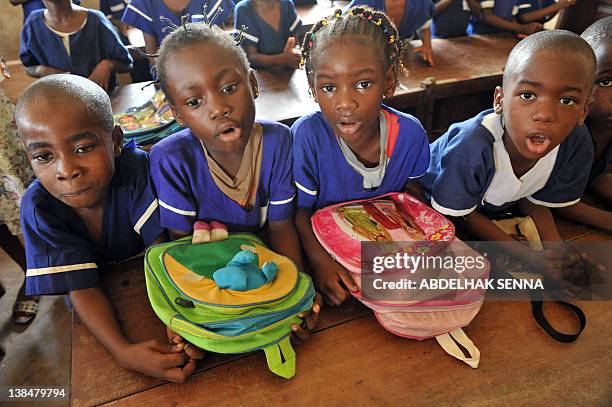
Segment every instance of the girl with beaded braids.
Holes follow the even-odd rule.
[[[328,303],[338,305],[349,297],[347,289],[353,291],[357,289],[348,272],[331,258],[316,239],[309,225],[310,218],[315,210],[335,203],[371,197],[408,188],[417,196],[422,195],[414,180],[426,172],[429,161],[429,147],[426,133],[417,119],[382,104],[383,97],[391,97],[394,93],[404,51],[395,26],[383,12],[361,6],[350,9],[345,15],[338,12],[331,18],[319,21],[305,37],[302,49],[305,67],[311,91],[321,110],[300,118],[292,127],[294,164],[293,173],[297,191],[297,206],[296,224],[317,287]]]

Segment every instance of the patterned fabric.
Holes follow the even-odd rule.
[[[0,174],[1,179],[0,186],[0,223],[5,223],[12,234],[16,235],[21,233],[19,211],[21,198],[33,177],[31,168],[25,152],[16,134],[13,122],[14,108],[12,103],[5,94],[0,87]]]

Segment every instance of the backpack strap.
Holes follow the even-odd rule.
[[[552,338],[560,342],[569,343],[576,341],[586,326],[586,318],[584,312],[576,305],[557,299],[554,302],[567,308],[574,313],[578,320],[580,325],[578,332],[574,334],[568,334],[560,332],[552,326],[544,314],[543,309],[543,303],[541,295],[533,293],[531,295],[532,314],[538,325]]]
[[[296,367],[296,355],[290,343],[290,336],[288,335],[278,342],[263,348],[269,369],[274,373],[284,378],[289,379],[295,375]]]
[[[434,337],[446,353],[464,362],[473,368],[477,368],[480,360],[480,352],[478,349],[461,328],[458,328],[453,331]],[[457,344],[458,343],[466,349],[470,356],[467,358]]]

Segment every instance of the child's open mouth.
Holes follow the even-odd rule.
[[[543,155],[546,151],[551,143],[551,139],[547,135],[541,134],[537,134],[531,136],[527,138],[527,147],[530,152],[537,155]]]
[[[351,135],[357,132],[361,126],[361,122],[360,121],[350,120],[342,120],[337,123],[337,125],[339,129],[342,133],[347,135]]]
[[[241,134],[240,128],[238,127],[228,127],[224,130],[217,136],[221,141],[226,142],[231,142],[239,139]]]

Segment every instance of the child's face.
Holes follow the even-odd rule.
[[[358,140],[363,140],[378,134],[378,117],[383,96],[393,96],[395,89],[395,77],[391,68],[385,70],[381,58],[381,52],[369,41],[359,41],[355,38],[348,37],[330,44],[322,51],[315,66],[312,86],[311,90],[325,118],[332,128],[337,136],[348,142]]]
[[[589,119],[591,123],[596,123],[598,128],[604,129],[607,128],[608,130],[612,128],[612,44],[608,43],[607,44],[601,43],[595,50],[597,62],[595,85],[593,92],[593,97],[594,101],[589,110]]]
[[[76,101],[68,98],[55,98],[28,103],[19,119],[19,132],[35,174],[49,193],[70,207],[81,209],[98,207],[104,202],[114,171],[114,158],[119,155],[122,141],[122,134],[120,128],[116,126],[112,134],[99,127],[78,105]]]
[[[544,156],[561,143],[570,133],[575,126],[583,123],[587,112],[592,83],[586,78],[589,67],[583,56],[575,53],[563,53],[546,50],[531,55],[515,67],[504,88],[498,87],[495,91],[494,103],[497,112],[502,112],[506,128],[506,133],[522,157],[529,160],[536,160]]]
[[[167,64],[167,79],[170,96],[173,103],[173,111],[178,121],[184,123],[210,150],[229,153],[241,151],[249,138],[255,119],[254,95],[258,89],[253,72],[246,73],[243,66],[232,53],[210,42],[178,50]]]

